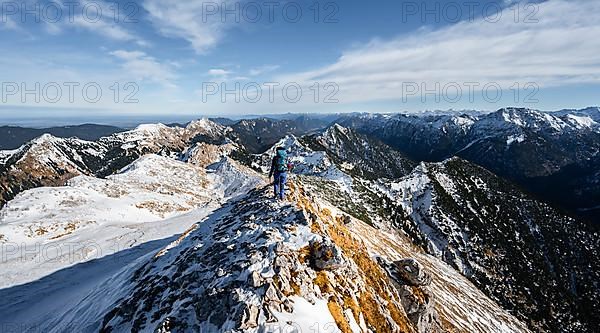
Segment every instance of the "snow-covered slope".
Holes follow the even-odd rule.
[[[260,176],[225,157],[207,169],[156,155],[145,155],[116,174],[103,179],[87,176],[79,176],[69,180],[66,186],[37,188],[21,193],[0,211],[0,242],[12,251],[6,251],[0,274],[0,287],[5,287],[18,283],[25,283],[72,264],[97,258],[144,242],[169,236],[184,231],[191,224],[190,220],[204,215],[218,207],[229,198],[243,193],[261,182]],[[189,214],[183,220],[175,217],[183,214]]]
[[[29,142],[16,150],[0,152],[0,206],[20,192],[29,188],[46,185],[62,185],[67,179],[79,175],[92,173],[90,166],[99,164],[102,156],[106,153],[107,148],[101,144],[75,139],[62,139],[46,134]]]
[[[79,332],[276,332],[287,331],[302,332],[317,329],[321,332],[430,332],[453,331],[484,332],[529,332],[524,325],[489,299],[456,272],[436,259],[421,253],[402,238],[378,233],[368,225],[355,220],[347,227],[345,215],[307,192],[300,181],[294,184],[289,203],[275,203],[269,197],[267,189],[258,189],[216,211],[206,220],[192,227],[174,242],[119,269],[113,267],[92,282],[87,292],[71,300],[63,300],[53,287],[49,297],[56,297],[61,307],[54,309],[45,308],[13,310],[17,290],[0,291],[0,295],[10,302],[0,305],[0,314],[11,316],[16,321],[28,319],[23,331],[28,333],[33,327],[49,332],[62,332],[73,329],[73,323],[86,323],[76,326]],[[109,263],[101,261],[83,269],[96,270]],[[32,294],[20,298],[21,305],[34,300]],[[35,299],[43,304],[48,300],[43,296]],[[74,270],[72,274],[77,277],[82,271]],[[40,286],[34,284],[28,287],[35,289]],[[368,240],[367,248],[361,240]]]
[[[71,138],[67,139],[57,138],[47,134],[35,139],[16,150],[0,152],[0,206],[24,190],[41,186],[63,186],[66,180],[79,175],[91,175],[103,177],[110,175],[131,163],[141,156],[148,154],[176,157],[187,148],[198,142],[219,145],[226,142],[231,129],[217,124],[206,119],[190,122],[185,128],[177,127],[169,127],[162,124],[146,124],[129,131],[117,133],[92,142]]]
[[[348,175],[341,171],[339,167],[335,164],[325,151],[316,151],[310,148],[293,135],[289,135],[282,139],[261,155],[255,155],[255,160],[252,166],[260,170],[264,173],[268,173],[277,147],[284,147],[288,153],[288,158],[290,162],[294,164],[294,174],[311,175],[316,176],[334,181],[345,188],[350,185],[352,181]]]
[[[597,161],[600,155],[600,112],[597,107],[580,110],[565,110],[557,112],[546,112],[522,108],[504,108],[492,113],[477,115],[440,115],[436,116],[390,115],[350,116],[339,120],[340,124],[379,139],[416,161],[442,161],[453,156],[458,156],[484,167],[502,177],[510,179],[541,198],[567,209],[575,215],[587,208],[600,205],[600,179],[597,175],[600,171]],[[592,221],[598,220],[599,214],[590,216]]]
[[[398,225],[429,253],[444,260],[472,281],[486,293],[524,320],[535,330],[582,332],[594,331],[598,324],[589,311],[599,305],[597,281],[600,277],[600,267],[595,260],[590,259],[600,246],[596,235],[581,223],[524,194],[514,186],[483,169],[457,158],[440,163],[423,163],[408,176],[383,186],[387,194],[405,213],[407,218]]]
[[[588,108],[577,110],[569,109],[571,110],[563,110],[553,113],[561,117],[567,116],[584,118],[588,118],[592,119],[595,123],[600,124],[600,107],[588,107]],[[585,119],[584,123],[589,125],[589,120]]]

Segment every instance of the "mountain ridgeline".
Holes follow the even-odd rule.
[[[422,116],[400,115],[366,115],[343,118],[337,121],[342,125],[353,128],[360,132],[377,138],[416,161],[440,162],[453,156],[457,156],[472,162],[516,183],[536,196],[593,222],[600,220],[600,169],[599,165],[600,141],[600,112],[597,107],[580,110],[568,110],[550,113],[527,109],[507,108],[485,115],[447,114]]]
[[[300,142],[286,139],[279,143],[292,151],[293,160],[306,177],[307,186],[350,215],[363,220],[378,228],[398,230],[428,253],[441,259],[461,273],[488,295],[529,325],[535,331],[593,331],[600,325],[593,313],[600,301],[597,282],[600,277],[600,266],[592,259],[600,244],[597,234],[583,223],[574,219],[522,192],[518,187],[480,167],[457,157],[439,163],[421,162],[412,171],[395,174],[390,171],[411,164],[406,159],[390,158],[392,166],[375,168],[379,160],[365,161],[354,156],[377,156],[380,151],[394,157],[402,156],[386,145],[337,125],[331,127],[321,135],[302,138]],[[314,154],[318,157],[323,150],[326,156],[315,159],[308,146],[302,146],[302,140],[318,149]],[[315,169],[315,165],[332,165],[325,171]],[[313,142],[328,142],[318,146]]]
[[[144,230],[143,237],[149,237],[151,228],[141,229],[145,216],[168,219],[162,222],[188,231],[118,267],[114,265],[78,298],[48,291],[47,296],[60,300],[60,308],[17,310],[37,301],[34,295],[18,297],[27,289],[35,290],[44,280],[0,290],[0,298],[11,300],[0,308],[0,318],[30,318],[32,327],[58,332],[72,329],[83,332],[274,332],[281,330],[337,329],[344,332],[600,332],[600,320],[596,313],[600,306],[600,265],[594,256],[600,251],[598,232],[574,214],[566,214],[563,207],[592,219],[597,212],[599,187],[600,113],[595,108],[547,113],[510,107],[490,114],[392,115],[346,115],[330,125],[320,118],[253,119],[236,122],[201,120],[180,126],[148,125],[89,141],[43,135],[12,151],[0,151],[0,183],[4,207],[0,212],[0,243],[32,238],[60,244],[78,236],[99,234],[107,240],[123,238],[110,220],[112,206],[140,219],[134,227],[123,223],[125,230]],[[285,146],[294,168],[287,202],[273,202],[265,176],[276,147]],[[76,273],[102,264],[102,260],[69,269],[69,277]],[[92,205],[84,220],[71,212]],[[27,276],[16,266],[5,267],[14,276]],[[73,322],[86,322],[85,326],[72,327]],[[186,185],[186,179],[193,179],[195,186]],[[59,263],[55,270],[68,269]],[[63,201],[52,198],[69,195]]]
[[[85,124],[81,125],[56,127],[48,128],[27,128],[16,126],[0,126],[0,138],[3,138],[0,142],[0,150],[5,150],[16,149],[27,142],[44,134],[50,134],[54,136],[63,138],[76,137],[83,140],[96,140],[102,137],[107,136],[124,131],[124,129],[113,126],[90,124]]]

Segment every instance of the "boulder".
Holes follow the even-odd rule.
[[[352,218],[348,215],[343,215],[342,218],[342,222],[347,225],[348,223],[349,225],[352,221]]]
[[[243,313],[240,324],[240,328],[243,329],[250,329],[255,328],[258,326],[258,322],[259,308],[253,304],[249,304],[244,307]]]
[[[424,333],[441,332],[441,330],[433,296],[427,287],[423,286],[413,286],[403,285],[398,287],[401,303],[409,319],[413,324],[419,333]]]
[[[328,239],[324,239],[323,241],[319,242],[313,242],[311,245],[311,254],[315,267],[320,270],[335,270],[344,268],[347,264],[342,255],[342,250],[336,245]]]
[[[256,288],[260,287],[264,284],[264,280],[261,275],[261,274],[255,271],[254,271],[249,275],[248,280],[249,284],[253,287]]]
[[[416,286],[426,286],[430,284],[432,279],[429,273],[427,273],[419,263],[418,261],[412,258],[407,258],[394,262],[395,270],[398,280],[402,281],[409,285]]]

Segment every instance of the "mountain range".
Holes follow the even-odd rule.
[[[600,247],[597,230],[575,213],[593,218],[598,192],[599,109],[569,110],[551,113],[509,107],[490,114],[380,115],[355,114],[340,117],[332,124],[322,118],[249,119],[232,122],[204,119],[181,125],[149,124],[89,141],[43,135],[14,150],[0,152],[0,182],[3,208],[0,212],[0,242],[3,248],[0,323],[7,331],[90,332],[275,332],[282,331],[408,332],[598,332],[600,324],[596,311],[600,306],[600,266],[594,258]],[[294,169],[286,202],[273,201],[266,176],[276,147],[285,146]],[[560,193],[547,193],[551,183],[555,185]]]
[[[53,127],[49,128],[29,128],[17,126],[0,126],[0,138],[3,138],[0,142],[0,150],[8,150],[17,148],[29,141],[44,134],[50,134],[54,136],[63,138],[76,137],[85,140],[96,140],[102,137],[110,135],[115,133],[124,131],[124,129],[119,127],[105,125],[87,124],[82,125]]]
[[[489,114],[479,115],[464,114],[427,116],[393,115],[365,115],[337,120],[340,124],[379,139],[416,161],[440,162],[453,156],[457,156],[479,165],[502,177],[509,179],[536,196],[578,216],[587,217],[589,221],[600,221],[598,206],[600,199],[600,172],[598,156],[600,148],[600,109],[594,108],[549,113],[529,109],[505,108]]]

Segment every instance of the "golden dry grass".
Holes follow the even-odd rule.
[[[328,304],[328,308],[336,324],[342,333],[352,333],[352,330],[343,312],[343,310],[337,302],[334,297],[330,297]]]
[[[370,257],[364,244],[355,239],[345,225],[341,216],[333,217],[331,210],[325,208],[319,209],[305,196],[302,187],[294,184],[291,187],[293,195],[297,198],[297,206],[317,216],[319,221],[313,221],[311,228],[313,232],[330,237],[335,244],[342,249],[346,256],[350,257],[358,267],[368,289],[358,295],[358,304],[350,297],[333,288],[326,273],[318,272],[314,283],[319,286],[323,293],[338,294],[343,301],[343,306],[350,309],[357,321],[362,312],[366,324],[376,332],[390,332],[394,329],[388,322],[383,312],[387,312],[394,321],[400,328],[401,332],[416,332],[390,288],[390,283],[387,275],[379,265]],[[332,295],[328,304],[330,310],[340,330],[344,332],[349,328],[349,324],[343,313],[343,308]],[[376,300],[384,300],[383,304]]]

